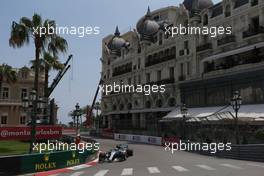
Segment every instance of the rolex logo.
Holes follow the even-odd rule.
[[[50,155],[46,154],[44,156],[44,161],[47,162],[49,161],[49,156]]]
[[[75,158],[76,157],[76,153],[74,152],[72,152],[72,158]]]

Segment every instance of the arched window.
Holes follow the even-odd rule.
[[[176,47],[174,45],[170,50],[170,54],[173,55],[177,54],[176,53]]]
[[[159,58],[163,58],[163,51],[160,51],[159,54]]]
[[[163,41],[163,36],[161,32],[159,34],[159,45],[162,45]]]
[[[122,104],[119,105],[119,110],[123,110],[124,109],[124,105]]]
[[[169,51],[171,50],[167,49],[166,48],[164,55],[167,56],[169,55]]]
[[[157,59],[158,55],[156,52],[153,57],[154,60]]]
[[[151,103],[148,99],[148,101],[146,101],[145,106],[147,108],[151,108]]]
[[[130,103],[127,104],[127,109],[130,110],[132,109],[132,104]]]
[[[227,6],[226,4],[225,11],[225,17],[229,17],[231,14],[231,8],[229,4]]]
[[[203,25],[208,25],[208,15],[206,13],[203,18]]]
[[[163,104],[161,99],[158,99],[156,102],[156,107],[160,107],[158,108],[162,107]]]
[[[138,101],[136,99],[134,102],[135,107],[136,106],[138,106]]]
[[[171,97],[168,101],[168,105],[171,107],[174,107],[176,105],[176,101],[175,98]]]

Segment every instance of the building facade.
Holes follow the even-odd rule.
[[[34,72],[30,69],[26,67],[22,67],[24,68],[14,70],[17,74],[17,80],[14,82],[7,82],[5,78],[3,78],[2,87],[1,86],[0,105],[0,126],[4,126],[25,125],[30,121],[30,116],[27,111],[22,106],[22,100],[29,96],[30,91],[33,90],[34,84]],[[43,98],[44,92],[44,73],[40,74],[39,83],[39,96]],[[42,117],[37,117],[40,118],[44,118]]]
[[[103,122],[106,127],[128,132],[150,134],[155,135],[158,130],[158,123],[161,118],[176,107],[184,103],[189,107],[205,107],[225,105],[229,103],[233,90],[239,90],[243,100],[243,104],[264,104],[264,98],[264,61],[264,0],[224,0],[217,4],[213,4],[211,0],[185,0],[182,4],[159,9],[151,12],[149,8],[147,12],[138,22],[136,28],[121,35],[117,27],[114,35],[109,35],[102,40],[102,69],[101,76],[104,84],[126,84],[131,85],[162,84],[166,85],[166,91],[162,93],[153,93],[146,95],[137,92],[127,93],[113,93],[109,95],[102,93],[102,108]],[[228,35],[218,35],[214,38],[207,35],[167,35],[165,27],[178,25],[200,27],[232,27],[232,33]]]

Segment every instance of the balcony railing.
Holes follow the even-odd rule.
[[[179,53],[180,56],[184,55],[184,50],[180,50]]]
[[[190,52],[190,50],[188,49],[183,49],[179,51],[179,56],[188,55]]]
[[[212,63],[207,63],[207,64],[204,69],[204,73],[212,72],[213,71],[221,70],[230,69],[237,66],[242,65],[250,64],[259,63],[264,61],[264,58],[261,57],[257,55],[254,55],[249,58],[245,59],[238,59],[238,61],[236,57],[236,59],[231,58],[225,59],[224,58],[220,65],[216,65],[213,61]]]
[[[147,67],[157,64],[170,60],[175,59],[175,54],[171,55],[165,56],[159,58],[150,60],[145,63],[145,67]]]
[[[170,84],[175,82],[175,79],[173,78],[165,78],[167,79],[158,80],[160,81],[155,81],[147,83],[145,84],[148,85],[159,85]]]
[[[12,103],[20,103],[23,101],[20,99],[0,99],[0,103],[2,104],[6,104],[5,103],[7,104]]]
[[[132,72],[132,63],[130,63],[120,66],[119,66],[115,68],[114,69],[112,76],[114,76],[112,77],[124,74],[131,72]]]
[[[220,46],[228,43],[235,42],[235,36],[233,35],[229,36],[227,36],[223,38],[218,40],[217,42],[218,46]]]
[[[113,72],[113,76],[112,74],[113,77],[116,76],[128,73],[132,71],[132,68],[128,68],[130,69],[126,69],[118,71]]]
[[[248,0],[236,0],[235,3],[234,8],[237,8],[246,4],[250,1]]]
[[[243,32],[243,38],[251,37],[252,36],[262,33],[264,33],[264,27],[262,26],[257,27],[259,28],[250,28],[246,31]]]
[[[199,46],[196,47],[196,51],[199,52],[210,49],[212,49],[212,43],[206,43],[206,44]]]

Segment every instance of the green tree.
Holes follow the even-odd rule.
[[[13,70],[14,69],[10,66],[6,64],[2,64],[1,66],[0,64],[0,96],[1,98],[2,90],[2,84],[4,80],[8,83],[12,83],[17,81],[17,72]]]

